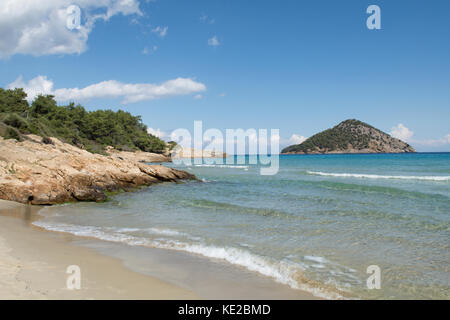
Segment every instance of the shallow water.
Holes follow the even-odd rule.
[[[280,156],[280,170],[276,176],[261,176],[257,165],[244,164],[234,165],[199,165],[185,168],[205,181],[156,185],[138,192],[117,195],[108,203],[81,203],[50,207],[41,212],[47,217],[35,223],[48,229],[67,232],[135,246],[145,246],[184,251],[240,266],[293,288],[303,289],[322,297],[335,298],[379,298],[398,299],[421,298],[427,299],[450,298],[450,153],[436,154],[354,155],[298,155]],[[372,264],[381,268],[381,290],[367,290],[367,268]]]

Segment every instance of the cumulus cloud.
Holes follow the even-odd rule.
[[[166,140],[170,139],[170,134],[169,134],[166,132],[161,130],[160,128],[156,129],[149,127],[147,130],[148,133],[153,135],[159,138],[168,141]]]
[[[211,46],[216,47],[220,45],[220,43],[217,37],[218,36],[213,36],[212,38],[208,39],[208,45]]]
[[[20,76],[13,82],[7,85],[7,89],[22,88],[27,93],[27,97],[28,101],[31,101],[40,94],[53,94],[53,82],[47,79],[47,77],[39,75],[26,83],[23,80],[22,76]]]
[[[168,28],[166,25],[165,27],[157,26],[157,27],[152,29],[152,32],[155,33],[162,38],[163,38],[167,35],[168,29]]]
[[[283,138],[278,136],[278,137],[280,148],[283,148],[292,145],[300,144],[306,140],[307,138],[301,135],[297,134],[292,134],[290,138]]]
[[[147,132],[167,142],[172,141],[180,142],[177,136],[176,130],[170,132],[162,130],[158,127],[157,129],[149,127],[148,129],[147,127]],[[184,142],[183,147],[185,143],[186,145],[187,146],[191,146],[191,142],[193,142],[189,139],[185,141]]]
[[[412,144],[430,147],[437,147],[445,145],[450,143],[450,134],[438,139],[413,139],[414,132],[407,128],[407,127],[400,123],[396,126],[392,128],[390,134],[394,137]]]
[[[144,47],[144,49],[140,52],[144,55],[152,54],[156,52],[158,50],[158,46],[155,45],[150,48],[146,47]]]
[[[204,23],[214,24],[215,23],[215,19],[210,17],[207,15],[206,14],[202,14],[200,17],[200,21],[202,21]]]
[[[447,134],[443,139],[446,143],[450,144],[450,134]]]
[[[414,133],[414,132],[409,129],[401,123],[399,123],[399,124],[391,129],[390,135],[396,138],[404,141],[408,141],[409,140],[413,137]]]
[[[307,138],[303,136],[296,134],[292,134],[288,141],[288,144],[292,145],[293,144],[300,144],[306,140]]]
[[[436,147],[443,146],[449,144],[450,144],[450,134],[447,134],[447,135],[439,139],[429,139],[417,140],[413,139],[410,141],[409,142],[414,144],[428,147]]]
[[[121,98],[123,103],[132,103],[180,95],[187,95],[205,91],[206,87],[203,83],[197,82],[190,78],[179,78],[167,81],[160,84],[143,83],[139,84],[130,84],[112,80],[105,81],[87,86],[83,88],[69,88],[53,89],[54,83],[45,76],[39,76],[27,82],[23,81],[22,77],[20,77],[6,87],[10,89],[17,88],[23,88],[28,95],[28,99],[31,101],[39,94],[49,94],[54,95],[57,101],[71,101],[86,100],[98,98]]]
[[[66,26],[69,18],[68,7],[74,4],[73,0],[1,0],[0,5],[0,28],[2,35],[0,39],[0,58],[6,58],[16,54],[30,54],[36,56],[58,54],[80,54],[87,50],[87,41],[90,33],[94,27],[97,20],[107,21],[115,15],[142,15],[138,0],[79,0],[74,3],[81,9],[82,22],[79,28],[71,30]]]

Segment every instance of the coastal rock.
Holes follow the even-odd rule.
[[[351,154],[360,153],[409,153],[416,152],[412,146],[377,129],[363,122],[353,119],[349,119],[330,129],[328,129],[312,136],[300,144],[287,147],[282,150],[281,154],[342,154],[347,153]]]
[[[171,157],[163,154],[159,154],[140,151],[130,152],[124,151],[120,151],[110,146],[108,146],[105,151],[109,155],[114,158],[121,160],[133,161],[138,162],[148,163],[171,162]]]
[[[194,175],[187,172],[158,165],[147,165],[141,162],[150,160],[149,155],[138,154],[133,157],[131,153],[115,152],[107,156],[92,153],[62,142],[55,138],[50,138],[52,142],[48,144],[42,143],[40,136],[28,135],[26,140],[21,142],[11,139],[6,140],[0,137],[0,199],[33,204],[53,204],[74,201],[102,201],[106,199],[105,191],[112,191],[127,190],[160,182],[174,182],[184,179],[196,179]]]
[[[202,149],[186,148],[181,146],[177,146],[172,150],[171,155],[172,159],[183,158],[224,158],[228,156],[225,152],[221,152],[213,150],[204,149],[203,151]]]

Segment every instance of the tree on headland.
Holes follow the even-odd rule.
[[[23,89],[6,89],[0,88],[0,135],[6,138],[23,139],[23,135],[34,134],[44,137],[55,137],[63,141],[96,153],[104,153],[105,147],[110,146],[120,150],[130,151],[139,150],[158,153],[164,152],[167,144],[157,137],[147,133],[147,127],[142,121],[141,116],[133,116],[128,112],[121,110],[116,111],[106,110],[87,111],[83,106],[72,103],[65,106],[58,106],[56,101],[52,95],[38,95],[30,105],[26,99],[27,95]]]

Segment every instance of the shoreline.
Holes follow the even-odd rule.
[[[31,224],[39,218],[37,213],[41,208],[8,201],[0,200],[0,277],[0,299],[154,299],[158,300],[175,299],[270,299],[321,299],[308,292],[290,288],[265,277],[232,265],[187,253],[164,249],[137,247],[59,232],[52,232]],[[66,270],[69,265],[79,265],[82,273],[82,290],[67,290],[66,285],[67,277]]]
[[[39,208],[32,207],[0,199],[0,299],[116,299],[198,299],[199,297],[189,290],[174,285],[156,278],[148,276],[129,270],[119,259],[98,254],[94,250],[77,246],[71,244],[75,237],[67,234],[45,231],[31,225]],[[81,290],[69,290],[66,286],[67,277],[66,270],[69,265],[78,265],[81,270]]]

